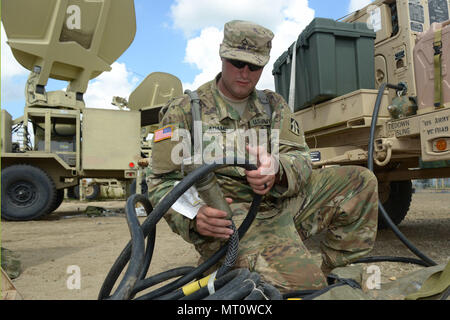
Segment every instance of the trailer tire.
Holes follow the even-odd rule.
[[[43,169],[29,165],[21,164],[7,167],[1,172],[1,215],[2,219],[17,221],[23,221],[37,219],[48,213],[56,201],[57,194],[54,182]]]
[[[86,200],[95,200],[100,194],[100,187],[98,184],[94,183],[90,185],[89,185],[86,190]],[[72,187],[70,194],[71,197],[76,199],[80,199],[80,184],[76,186]]]
[[[88,186],[86,190],[86,199],[89,200],[94,200],[98,198],[100,194],[100,187],[97,183],[93,183]]]
[[[387,200],[382,204],[391,219],[395,225],[399,225],[405,217],[409,209],[412,197],[413,189],[411,180],[404,181],[390,181],[390,187],[389,196]],[[378,221],[378,229],[384,229],[389,228],[387,224],[381,216],[379,216]]]

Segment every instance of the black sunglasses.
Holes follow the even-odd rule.
[[[263,68],[262,66],[258,66],[250,63],[238,60],[228,59],[226,60],[233,65],[235,67],[239,69],[241,69],[245,67],[247,65],[250,71],[257,71]]]

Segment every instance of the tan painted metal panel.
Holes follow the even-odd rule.
[[[12,150],[12,134],[11,130],[12,122],[12,117],[7,111],[2,109],[1,112],[1,150],[2,154],[7,152],[11,152]]]
[[[435,67],[434,63],[435,53],[434,48],[435,32],[440,29],[442,33],[441,49],[442,53],[441,63],[442,77],[441,87],[442,93],[442,105],[448,104],[450,107],[450,20],[443,23],[434,23],[431,28],[418,36],[417,42],[414,48],[414,62],[416,77],[418,104],[419,114],[422,111],[434,110],[435,78]]]
[[[82,141],[82,170],[123,170],[130,169],[129,162],[137,162],[140,158],[140,113],[133,111],[120,111],[101,109],[94,109],[88,108],[83,111],[82,130],[83,134]]]
[[[299,111],[295,113],[295,118],[300,121],[304,131],[306,133],[316,130],[322,130],[327,127],[338,126],[344,124],[347,126],[347,122],[366,117],[371,117],[373,113],[373,109],[378,91],[376,90],[361,89],[348,94],[309,108]],[[389,114],[387,110],[388,100],[387,92],[383,97],[379,114],[379,117],[389,117]]]

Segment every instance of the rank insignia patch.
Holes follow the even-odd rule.
[[[290,129],[294,134],[299,135],[300,135],[300,128],[298,122],[293,118],[291,118],[290,127]]]

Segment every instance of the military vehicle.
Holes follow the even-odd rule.
[[[283,95],[295,113],[295,119],[303,126],[306,140],[311,150],[311,157],[315,167],[338,165],[368,165],[371,126],[373,130],[373,170],[378,179],[380,200],[393,222],[398,225],[408,212],[413,191],[411,180],[450,177],[450,134],[449,130],[450,102],[450,83],[448,76],[448,60],[450,45],[445,43],[443,30],[441,43],[436,39],[437,30],[445,27],[450,34],[449,10],[450,0],[378,0],[338,21],[315,19],[283,55],[278,58],[273,69],[276,91]],[[380,93],[379,112],[375,120],[374,108],[377,101],[378,91],[382,85],[386,90]],[[399,85],[407,90],[387,90],[386,83]],[[431,37],[427,31],[432,33],[430,43],[425,44],[423,39]],[[437,102],[435,98],[435,87],[438,91]],[[384,222],[381,218],[380,227],[385,227]]]
[[[162,73],[150,74],[140,87],[150,88],[146,95],[135,94],[136,98],[131,97],[126,110],[103,109],[107,106],[86,106],[83,97],[90,80],[111,69],[111,65],[132,43],[136,30],[134,2],[130,0],[114,1],[110,0],[88,1],[67,0],[57,1],[1,0],[2,20],[14,58],[30,72],[25,89],[25,106],[23,116],[15,119],[5,110],[1,109],[1,175],[2,185],[1,218],[11,220],[25,220],[36,219],[55,210],[63,201],[64,189],[78,186],[82,178],[105,179],[116,179],[129,184],[139,176],[138,162],[146,149],[142,143],[141,124],[146,123],[145,117],[152,118],[158,109],[154,105],[172,97],[165,92],[178,93],[181,82],[173,76]],[[67,89],[58,91],[45,91],[49,77],[68,82]],[[152,109],[146,112],[140,112],[146,108]],[[142,125],[144,131],[149,129]]]
[[[140,138],[141,152],[141,157],[148,160],[151,156],[151,142],[153,133],[158,127],[158,115],[161,108],[172,98],[182,94],[182,83],[176,76],[162,72],[153,72],[144,79],[132,92],[128,98],[114,96],[112,104],[116,106],[121,110],[128,109],[141,112],[141,134]],[[98,198],[122,198],[130,194],[139,193],[145,194],[147,191],[147,185],[145,181],[145,173],[142,166],[139,165],[137,173],[139,183],[137,183],[137,179],[133,179],[130,185],[124,184],[116,179],[83,179],[81,183],[68,189],[68,198],[80,199],[83,194],[79,189],[84,187],[84,195],[86,200],[94,200]]]

